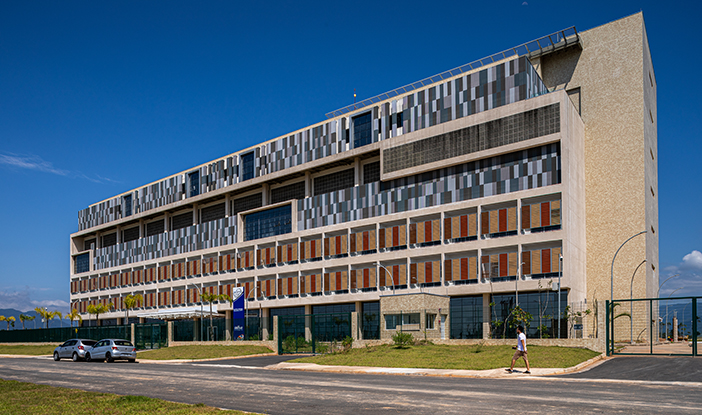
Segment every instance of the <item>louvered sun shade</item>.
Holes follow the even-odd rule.
[[[378,241],[380,249],[400,247],[407,245],[406,224],[398,225],[379,229],[379,236]]]
[[[151,293],[146,293],[144,296],[146,307],[155,307],[157,299],[156,294],[155,292],[149,292]]]
[[[477,213],[471,213],[444,219],[444,239],[449,240],[464,238],[477,237]]]
[[[275,247],[269,247],[256,250],[256,264],[259,266],[269,266],[275,263],[275,257],[276,251]]]
[[[517,211],[516,207],[508,207],[510,208],[495,209],[481,212],[481,235],[493,235],[508,232],[517,232]]]
[[[346,254],[348,251],[348,235],[337,235],[339,236],[328,237],[324,239],[324,257],[332,257]]]
[[[234,283],[231,283],[227,284],[223,284],[219,285],[219,290],[218,294],[222,295],[226,295],[230,297],[231,299],[232,294],[232,290],[235,286],[235,284]]]
[[[163,291],[158,293],[158,304],[159,306],[163,306],[172,305],[172,292],[170,291]]]
[[[318,293],[322,291],[322,274],[312,274],[312,275],[301,276],[300,291],[303,295],[304,294]]]
[[[378,284],[381,287],[390,287],[394,286],[407,285],[407,268],[406,264],[397,265],[385,266],[392,274],[392,276],[387,273],[384,268],[381,267],[379,271]]]
[[[133,273],[132,280],[133,284],[140,284],[144,282],[144,275],[145,271],[143,270],[134,270]]]
[[[239,252],[239,256],[237,259],[237,269],[246,269],[254,267],[254,250],[248,250]]]
[[[218,257],[212,257],[208,258],[204,258],[202,261],[202,265],[201,272],[203,274],[210,274],[214,273],[218,271]]]
[[[196,260],[192,260],[187,262],[186,272],[187,272],[186,276],[192,276],[199,275],[201,270],[200,271],[200,266],[201,260],[197,259]]]
[[[298,260],[298,243],[289,243],[277,247],[277,252],[276,259],[278,264],[282,264],[292,262]]]
[[[410,244],[420,244],[440,241],[441,235],[440,219],[432,220],[414,223],[411,223],[409,232],[410,236]]]
[[[452,259],[446,259],[444,262],[444,275],[445,281],[453,281],[476,280],[478,275],[477,260],[477,255],[469,256]]]
[[[308,241],[304,241],[300,242],[300,260],[307,260],[314,259],[322,257],[322,238]]]
[[[333,291],[341,291],[348,290],[348,271],[337,271],[339,272],[324,273],[324,291],[330,292]]]
[[[171,265],[171,279],[176,279],[185,277],[186,268],[186,264],[184,263],[177,263]]]
[[[131,284],[132,277],[132,273],[130,272],[124,272],[120,274],[120,281],[122,286],[125,286]]]
[[[187,296],[186,301],[188,304],[197,303],[199,300],[199,293],[197,289],[195,288],[187,288],[186,290],[186,294]]]
[[[260,280],[256,282],[256,291],[257,297],[261,298],[261,296],[270,298],[271,297],[275,297],[276,293],[275,291],[276,285],[276,279],[267,279],[265,280]]]
[[[186,297],[185,294],[185,290],[182,288],[178,289],[175,289],[172,293],[172,304],[175,305],[180,305],[185,304]]]
[[[230,271],[236,268],[236,263],[235,258],[237,257],[233,254],[227,254],[219,256],[218,261],[218,268],[220,272],[225,272]]]
[[[298,294],[298,279],[297,275],[292,277],[278,278],[278,292],[280,296],[289,296]]]
[[[173,266],[166,265],[158,268],[158,281],[163,281],[171,279],[172,268]],[[172,264],[175,265],[177,264]]]
[[[70,286],[71,294],[75,294],[79,292],[80,288],[80,281],[76,280],[75,281],[71,281]]]
[[[430,261],[414,263],[410,263],[410,284],[420,284],[440,282],[441,280],[441,273],[440,260]]]
[[[351,234],[350,245],[350,253],[355,254],[363,253],[363,252],[376,250],[376,230],[369,230],[367,231],[362,231]]]
[[[355,270],[351,270],[350,281],[351,289],[362,289],[367,288],[376,287],[376,267],[368,268]]]
[[[561,200],[554,200],[554,201],[531,204],[526,204],[522,206],[522,218],[521,229],[537,229],[552,226],[556,226],[561,225]]]
[[[150,283],[155,282],[158,276],[158,270],[156,267],[152,267],[145,270],[145,283]]]
[[[524,275],[538,275],[552,273],[557,273],[559,270],[559,256],[561,253],[561,247],[556,248],[551,248],[531,250],[522,252],[523,272]]]
[[[518,257],[517,252],[510,252],[506,253],[501,253],[481,256],[481,272],[484,278],[495,278],[516,277],[518,270]]]

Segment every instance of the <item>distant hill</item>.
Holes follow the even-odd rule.
[[[29,329],[38,328],[45,328],[47,324],[42,322],[42,318],[33,310],[32,311],[24,312],[14,309],[0,309],[0,315],[6,317],[15,316],[15,327],[10,326],[11,330],[22,330],[22,323],[19,318],[20,314],[23,314],[31,316],[36,316],[35,320],[25,322],[25,328]],[[50,321],[49,326],[50,328],[57,327],[68,327],[71,322],[67,319],[63,319],[61,322],[57,317]],[[7,330],[7,323],[3,320],[0,324],[0,330]]]

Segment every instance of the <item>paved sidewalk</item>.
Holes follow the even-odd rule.
[[[557,375],[577,372],[597,365],[605,361],[605,355],[599,355],[585,362],[569,368],[531,368],[531,374],[522,373],[527,369],[522,368],[516,369],[510,374],[503,368],[487,370],[463,370],[441,369],[401,368],[391,368],[356,366],[336,366],[305,363],[297,363],[283,362],[266,367],[267,369],[280,370],[307,371],[337,373],[370,374],[401,375],[479,378],[501,378]]]

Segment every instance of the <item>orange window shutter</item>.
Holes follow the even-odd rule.
[[[416,223],[411,223],[410,226],[409,231],[410,237],[409,235],[410,240],[410,244],[416,244],[417,242],[417,227]]]
[[[500,277],[504,277],[508,276],[508,254],[500,254],[499,257],[499,275]]]
[[[469,233],[468,229],[469,219],[468,215],[463,215],[459,217],[459,226],[460,232],[458,236],[463,238],[464,237],[468,237]]]
[[[444,239],[447,240],[452,239],[453,228],[452,223],[452,218],[444,218]]]
[[[522,254],[522,262],[524,263],[522,266],[522,274],[525,275],[529,275],[532,273],[531,270],[531,255],[530,251],[523,251]]]
[[[452,281],[452,261],[447,259],[448,260],[444,260],[444,280],[447,281]]]
[[[560,263],[559,265],[561,250],[560,246],[559,248],[554,248],[551,250],[552,256],[551,266],[552,272],[558,272],[560,268]]]
[[[541,220],[540,204],[532,204],[534,205],[530,205],[531,216],[530,220],[531,224],[531,228],[537,228],[543,226],[541,223],[540,218]]]
[[[507,230],[510,231],[516,231],[517,229],[517,207],[507,208]]]
[[[524,229],[528,229],[531,227],[530,224],[530,205],[523,205],[521,209],[521,228]]]
[[[549,202],[545,202],[541,204],[541,226],[543,227],[550,226],[550,216],[551,218]]]
[[[489,212],[481,212],[481,235],[485,235],[490,233],[490,221]]]
[[[417,264],[415,263],[411,263],[410,266],[410,284],[417,284],[418,282],[418,277]]]
[[[561,223],[561,200],[551,201],[551,224],[554,225],[560,225]]]
[[[498,214],[498,226],[499,232],[506,232],[507,230],[507,209],[499,209]]]

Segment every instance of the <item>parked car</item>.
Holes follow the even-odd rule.
[[[85,357],[86,350],[90,348],[98,342],[90,339],[70,339],[57,347],[54,351],[53,357],[55,361],[59,361],[62,358],[71,358],[75,362],[84,359]]]
[[[122,339],[102,339],[96,343],[93,347],[86,351],[86,361],[103,361],[112,362],[115,360],[127,360],[131,363],[136,362],[136,349],[130,341]]]

